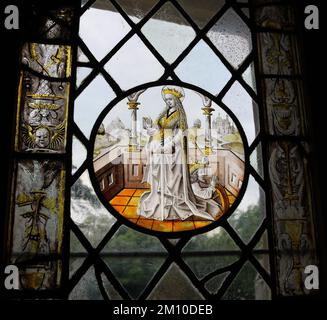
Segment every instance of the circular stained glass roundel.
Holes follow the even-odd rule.
[[[228,110],[221,107],[208,96],[191,89],[169,84],[151,87],[133,93],[107,108],[99,118],[93,133],[94,148],[93,153],[93,167],[95,190],[110,212],[127,225],[142,231],[154,234],[163,233],[170,236],[179,235],[183,232],[201,233],[218,226],[220,221],[234,210],[244,191],[242,186],[245,179],[245,146],[243,130],[234,115]]]

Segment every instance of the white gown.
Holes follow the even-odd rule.
[[[146,146],[147,164],[143,180],[147,182],[151,185],[151,191],[145,193],[141,196],[138,207],[138,214],[147,218],[162,220],[185,220],[191,216],[195,216],[203,218],[207,220],[214,220],[221,210],[218,204],[214,201],[210,199],[206,200],[198,198],[194,195],[190,181],[187,160],[187,137],[182,134],[188,130],[183,130],[180,119],[181,115],[178,109],[169,115],[167,113],[156,121],[158,127],[156,132],[149,140]],[[164,144],[164,153],[161,152],[162,146]],[[163,197],[161,197],[162,187],[163,185]]]

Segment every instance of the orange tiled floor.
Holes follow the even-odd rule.
[[[196,217],[192,217],[187,220],[183,221],[162,221],[151,219],[147,219],[137,215],[137,207],[140,197],[144,192],[149,191],[146,189],[124,189],[117,194],[114,198],[109,201],[115,210],[116,210],[121,214],[134,223],[148,229],[165,232],[175,232],[180,231],[191,230],[203,227],[211,223],[211,221],[207,221]],[[235,198],[232,194],[227,191],[226,190],[230,205],[234,202]]]

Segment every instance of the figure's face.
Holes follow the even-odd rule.
[[[40,147],[41,148],[45,148],[49,145],[50,141],[49,131],[47,129],[43,128],[39,129],[35,132],[35,141],[36,145]]]
[[[174,96],[171,94],[165,94],[165,101],[169,109],[170,108],[175,107],[176,104]]]

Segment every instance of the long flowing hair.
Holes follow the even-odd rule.
[[[175,105],[177,112],[178,110],[180,115],[179,120],[179,127],[183,132],[184,135],[186,133],[184,132],[188,129],[187,118],[183,105],[180,99],[177,97],[173,95],[173,98],[175,102]],[[166,116],[168,109],[167,103],[166,106],[163,111],[162,110],[158,116],[157,121],[158,123],[161,118]]]
[[[183,168],[183,176],[185,180],[184,182],[186,186],[187,190],[187,196],[190,201],[194,204],[196,203],[196,198],[192,189],[189,169],[188,162],[189,153],[188,146],[188,130],[187,117],[181,99],[173,95],[173,98],[175,102],[175,106],[177,111],[179,111],[179,129],[182,130],[182,140],[181,142],[183,151],[182,154],[182,162],[184,163]],[[157,121],[159,122],[161,118],[166,116],[168,109],[167,103],[166,108],[158,115]]]
[[[173,98],[175,102],[175,107],[177,112],[178,111],[179,112],[179,116],[178,125],[180,130],[182,130],[182,147],[184,152],[183,153],[183,159],[186,165],[188,164],[188,157],[189,153],[188,146],[188,129],[187,118],[186,113],[181,100],[177,97],[173,95]],[[159,114],[158,119],[159,120],[167,115],[168,107],[166,103],[166,108]]]

